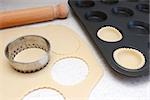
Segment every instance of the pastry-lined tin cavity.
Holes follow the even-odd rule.
[[[21,100],[65,100],[64,96],[57,90],[48,88],[40,88],[42,89],[37,89],[30,92]]]
[[[100,28],[97,33],[97,37],[102,40],[108,42],[115,42],[120,41],[123,37],[119,30],[113,27],[109,26],[105,26],[105,27]]]
[[[87,63],[83,60],[79,58],[75,58],[71,57],[72,58],[65,58],[58,61],[54,64],[51,71],[51,75],[55,81],[62,85],[70,86],[75,85],[81,82],[87,78],[88,72],[88,67]]]
[[[139,69],[143,67],[145,63],[145,58],[143,54],[139,51],[135,49],[129,48],[120,48],[116,50],[115,50],[113,54],[113,57],[117,64],[118,64],[123,67],[127,69],[131,69],[134,70]]]
[[[0,94],[0,98],[3,100],[9,100],[13,98],[13,100],[20,100],[29,93],[37,89],[45,87],[55,89],[62,93],[65,99],[66,100],[76,100],[79,98],[82,100],[88,100],[88,98],[91,92],[95,86],[99,81],[103,75],[103,71],[101,67],[96,61],[96,60],[89,48],[85,43],[77,34],[69,28],[64,26],[58,25],[51,25],[42,27],[22,28],[17,28],[4,30],[0,31],[0,83],[0,90],[1,88]],[[5,48],[9,42],[10,43],[13,40],[26,35],[38,35],[43,37],[47,39],[50,43],[52,48],[51,47],[50,57],[50,61],[44,69],[37,72],[28,74],[20,73],[12,69],[8,63],[4,53]],[[88,70],[89,72],[85,80],[83,80],[79,83],[72,86],[65,86],[60,84],[53,80],[53,79],[50,73],[54,64],[64,58],[69,58],[67,57],[71,57],[82,58],[88,65]],[[60,37],[65,40],[69,45],[71,39],[67,39],[70,37],[74,37],[78,42],[78,49],[70,48],[65,50],[64,48],[68,48],[68,45],[59,45],[60,42],[54,40],[58,40],[61,38]],[[61,49],[62,47],[61,54],[58,54],[54,51],[60,51],[60,47]],[[77,42],[71,42],[70,46],[71,45],[72,45]],[[5,83],[10,83],[9,85]],[[84,92],[82,91],[80,90],[84,90]]]

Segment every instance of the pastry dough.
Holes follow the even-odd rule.
[[[84,42],[75,32],[68,28],[64,26],[54,25],[51,25],[42,27],[22,28],[18,28],[3,30],[0,31],[0,84],[0,99],[3,100],[22,100],[24,96],[25,96],[30,92],[40,88],[46,88],[44,87],[51,88],[57,90],[61,93],[62,93],[65,98],[65,100],[88,100],[88,98],[92,90],[97,83],[101,78],[103,74],[103,71],[101,67],[96,61],[96,60],[89,48]],[[7,44],[14,40],[18,38],[27,35],[38,35],[43,37],[47,39],[51,44],[50,61],[47,66],[43,69],[37,72],[28,74],[21,73],[16,71],[10,67],[5,56],[4,51]],[[79,83],[73,86],[65,86],[60,84],[53,80],[52,76],[50,74],[52,67],[55,63],[61,59],[67,58],[69,57],[83,59],[88,65],[89,70],[87,78]]]

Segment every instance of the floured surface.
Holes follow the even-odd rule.
[[[65,98],[65,100],[88,100],[88,98],[91,92],[94,87],[99,81],[103,74],[103,72],[101,68],[102,67],[97,64],[95,57],[93,57],[92,53],[83,41],[77,36],[75,32],[64,26],[50,25],[50,26],[34,28],[20,28],[4,30],[0,31],[0,83],[0,99],[5,100],[16,100],[20,100],[26,95],[30,92],[40,88],[44,88],[44,87],[56,89],[62,93]],[[42,36],[48,40],[51,44],[52,49],[50,53],[50,61],[47,66],[43,69],[35,73],[27,74],[20,73],[11,68],[11,67],[8,63],[6,58],[4,54],[5,47],[6,47],[8,43],[20,37],[26,35],[38,35]],[[73,86],[65,86],[60,84],[53,80],[53,79],[50,73],[52,68],[55,63],[61,59],[67,58],[71,58],[77,58],[82,59],[87,63],[89,71],[87,76],[85,80],[83,80],[79,83],[78,83]],[[71,36],[74,40],[70,42],[70,38]],[[65,39],[63,41],[59,38]],[[66,41],[68,45],[65,45]],[[63,46],[60,44],[65,44]],[[80,90],[84,90],[84,92],[82,91]]]
[[[88,72],[88,66],[85,61],[82,60],[77,58],[67,58],[60,60],[56,62],[52,68],[51,73],[53,79],[57,82],[63,85],[70,86],[76,85],[77,84],[81,82],[87,78]]]
[[[44,50],[36,48],[29,48],[31,49],[27,49],[22,51],[18,54],[16,56],[14,59],[15,61],[24,63],[28,63],[36,61],[44,57],[41,57],[47,54],[46,53]]]

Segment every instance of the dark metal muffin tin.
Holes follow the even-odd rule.
[[[103,55],[106,60],[111,67],[116,71],[127,76],[139,76],[148,75],[149,71],[149,0],[142,1],[136,0],[119,0],[121,1],[115,0],[95,0],[91,1],[87,0],[69,0],[69,4],[71,8],[75,14],[79,19],[79,20],[84,26],[87,31],[88,34],[94,42],[99,49],[99,50]],[[124,47],[128,48],[132,48],[137,50],[141,52],[145,56],[145,60],[146,60],[145,64],[142,68],[135,70],[128,69],[124,68],[119,65],[114,61],[113,54],[114,50],[118,49],[119,48],[124,48]],[[123,39],[117,42],[106,42],[102,40],[100,40],[97,36],[97,32],[100,28],[106,26],[112,26],[116,28],[122,33],[123,37]]]

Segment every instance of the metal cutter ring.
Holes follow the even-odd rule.
[[[10,65],[16,70],[20,72],[27,73],[29,73],[37,71],[45,67],[49,61],[49,55],[50,47],[50,43],[44,38],[40,36],[32,35],[27,35],[29,36],[24,36],[19,38],[8,44],[5,50],[5,54],[8,60]],[[28,49],[29,48],[38,48],[43,50],[46,51],[46,54],[43,55],[42,58],[41,58],[34,62],[28,63],[24,63],[15,61],[14,59],[17,54],[22,51],[26,49]]]

